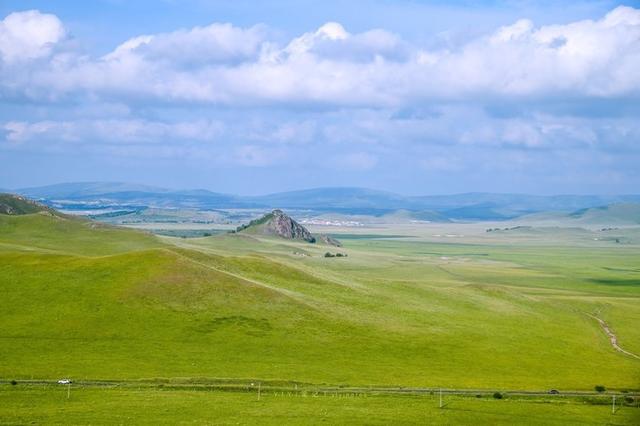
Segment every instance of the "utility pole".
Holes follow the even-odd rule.
[[[260,401],[261,395],[261,382],[259,382],[258,385],[258,401]]]
[[[443,406],[442,394],[442,390],[440,387],[439,394],[439,408],[442,408]]]
[[[71,384],[69,381],[67,388],[68,386],[67,399],[71,398],[70,397],[70,388]]]
[[[613,395],[612,400],[612,414],[615,414],[615,407],[616,395]]]

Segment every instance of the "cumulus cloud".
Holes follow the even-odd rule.
[[[53,46],[64,38],[66,33],[61,21],[54,15],[41,13],[35,10],[11,13],[0,22],[0,59],[5,63],[10,63],[44,57],[50,54]]]
[[[265,35],[265,28],[257,26],[246,29],[242,29],[229,24],[219,24],[215,23],[204,27],[196,27],[189,30],[181,30],[169,33],[139,36],[126,41],[104,57],[104,61],[123,61],[132,56],[152,62],[160,62],[167,63],[172,67],[195,67],[220,63],[231,64],[256,58],[260,51]]]
[[[637,97],[640,93],[640,46],[640,9],[619,6],[600,19],[538,27],[532,22],[524,19],[453,48],[428,49],[401,39],[398,35],[379,29],[351,35],[340,23],[328,23],[283,45],[271,39],[265,27],[239,28],[229,24],[215,24],[167,33],[144,35],[127,40],[104,57],[92,58],[81,55],[51,54],[51,45],[63,39],[65,31],[57,17],[33,11],[11,14],[4,19],[0,28],[0,51],[5,62],[51,55],[47,64],[39,63],[36,69],[26,64],[21,77],[3,72],[2,86],[26,97],[62,98],[66,95],[82,94],[107,98],[148,98],[163,102],[194,102],[233,105],[292,105],[404,107],[435,100],[446,101],[477,98],[604,97]]]
[[[277,61],[305,55],[313,55],[318,58],[349,62],[369,62],[376,59],[397,59],[406,58],[408,48],[398,36],[390,32],[380,29],[371,30],[358,34],[350,34],[340,23],[330,22],[325,24],[314,32],[306,33],[292,41],[274,57]]]

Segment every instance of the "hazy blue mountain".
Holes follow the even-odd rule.
[[[26,196],[50,202],[64,202],[76,209],[90,204],[94,206],[117,205],[204,209],[227,208],[248,208],[271,209],[278,208],[350,214],[382,216],[399,210],[429,213],[433,218],[439,217],[458,220],[501,220],[544,211],[570,212],[617,203],[640,203],[640,195],[620,195],[612,196],[590,195],[563,195],[547,196],[520,194],[471,193],[445,195],[419,196],[406,196],[390,192],[361,188],[322,188],[276,193],[260,196],[241,196],[218,193],[202,189],[188,190],[177,190],[124,183],[96,182],[68,183],[34,188],[27,188],[14,191]]]
[[[50,201],[65,201],[70,206],[77,206],[68,202],[91,202],[97,205],[106,205],[113,204],[133,206],[171,207],[190,208],[216,208],[251,207],[237,196],[217,193],[202,189],[190,190],[173,190],[157,187],[124,183],[100,182],[87,182],[85,183],[67,183],[31,188],[20,189],[14,192],[33,198]]]
[[[460,194],[432,196],[415,197],[428,207],[441,209],[446,208],[456,208],[475,205],[492,205],[496,207],[509,207],[510,209],[522,211],[531,210],[541,211],[546,210],[564,210],[569,211],[587,207],[591,207],[619,202],[640,202],[640,195],[617,195],[611,196],[603,195],[558,195],[546,196],[522,194],[471,193]]]
[[[411,198],[394,193],[363,188],[316,188],[305,190],[277,193],[251,198],[258,204],[270,206],[281,206],[289,208],[324,210],[342,210],[377,211],[381,212],[412,207]]]
[[[32,198],[53,199],[82,199],[93,196],[99,196],[107,194],[134,192],[142,192],[165,193],[170,191],[163,188],[134,184],[115,182],[80,182],[76,183],[63,183],[37,187],[25,188],[15,191]]]
[[[503,220],[519,216],[520,213],[507,209],[500,210],[496,204],[492,203],[479,203],[445,210],[441,214],[450,219],[465,220]]]

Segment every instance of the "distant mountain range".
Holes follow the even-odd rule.
[[[618,203],[640,203],[640,195],[561,195],[547,196],[519,194],[473,193],[427,196],[406,196],[390,192],[361,188],[321,188],[277,193],[259,196],[243,196],[219,193],[201,189],[191,190],[172,190],[156,187],[123,183],[99,182],[67,183],[39,187],[18,189],[13,192],[47,203],[52,206],[69,210],[123,206],[207,209],[272,209],[276,208],[306,210],[318,213],[334,213],[381,216],[400,210],[418,218],[429,218],[433,220],[503,220],[543,212],[555,211],[568,213]]]

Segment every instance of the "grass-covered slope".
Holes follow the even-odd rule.
[[[598,207],[586,208],[577,210],[570,213],[552,212],[539,213],[523,216],[520,220],[524,223],[552,224],[569,227],[570,226],[579,226],[590,227],[599,226],[604,227],[627,226],[634,226],[640,224],[640,203],[617,203]]]
[[[155,237],[149,234],[114,227],[70,216],[38,213],[18,216],[8,215],[0,215],[0,249],[13,250],[45,251],[84,256],[95,256],[112,254],[157,247],[161,245]]]
[[[21,196],[7,193],[0,193],[0,215],[20,215],[44,212],[53,213],[53,211],[45,206]]]
[[[0,217],[0,292],[4,295],[0,316],[0,378],[60,378],[129,379],[159,377],[215,377],[295,380],[304,382],[363,385],[441,386],[454,388],[591,389],[597,383],[612,388],[638,388],[640,362],[614,351],[599,325],[583,312],[597,313],[617,331],[622,346],[639,353],[637,321],[640,317],[639,291],[634,273],[640,258],[636,245],[612,248],[560,247],[434,243],[417,239],[347,240],[343,249],[350,257],[326,260],[322,255],[327,247],[255,236],[234,235],[186,240],[155,237],[138,232],[96,225],[91,222],[35,214]]]

